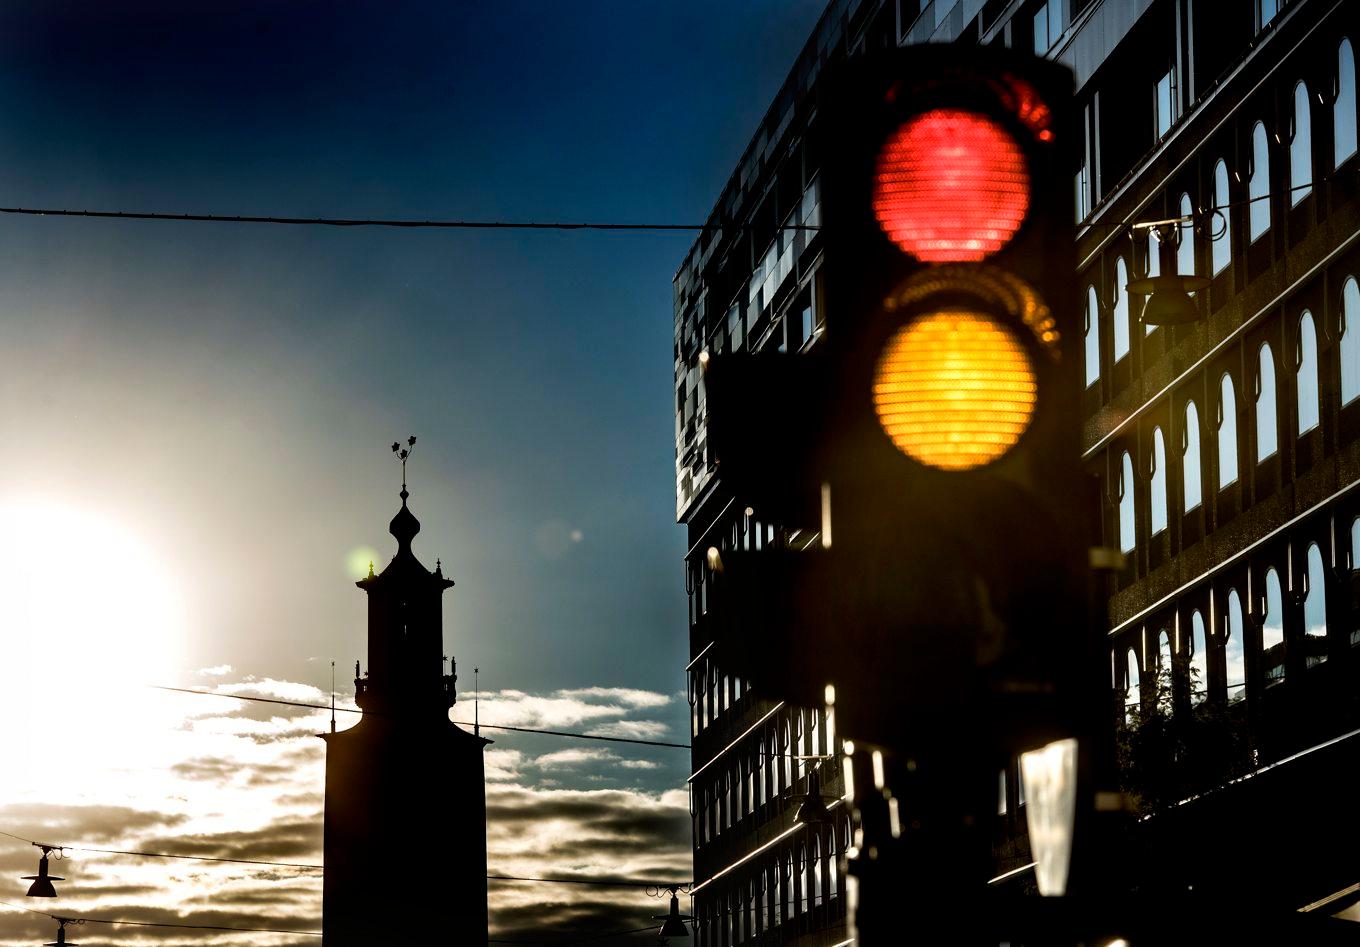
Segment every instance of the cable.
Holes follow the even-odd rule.
[[[342,228],[373,227],[408,229],[583,231],[685,232],[742,231],[756,228],[747,224],[687,224],[665,223],[529,221],[485,221],[442,219],[411,220],[407,219],[302,217],[263,215],[177,214],[162,212],[126,211],[97,211],[54,208],[0,207],[0,213],[12,215],[110,219],[219,223],[263,224],[291,226],[320,226]],[[1234,207],[1270,199],[1271,193],[1203,209],[1200,213],[1205,216]],[[820,225],[788,224],[773,228],[782,231],[820,232]],[[1085,224],[1077,226],[1115,228],[1130,227],[1139,221],[1128,220]],[[1317,181],[1287,189],[1285,193],[1312,188]]]
[[[635,738],[624,738],[504,725],[479,724],[481,728],[550,735],[580,739],[686,749],[691,749],[690,745],[660,741],[652,741]],[[159,685],[146,685],[152,688],[172,692],[224,698],[324,710],[331,710],[329,706],[286,700],[215,692]],[[367,711],[360,709],[337,707],[337,711],[358,714],[371,713],[377,716],[387,716],[381,712]],[[463,726],[472,726],[469,722],[453,720],[453,723]]]
[[[47,917],[51,919],[111,925],[217,931],[274,933],[321,937],[323,932],[316,931],[235,927],[222,925],[202,925],[166,922],[150,922],[52,914],[28,908],[6,901],[0,900],[0,904],[29,913]]]
[[[593,222],[487,221],[457,220],[422,220],[367,218],[339,218],[198,214],[176,214],[161,212],[96,211],[46,208],[0,207],[0,213],[13,215],[192,222],[266,224],[294,226],[321,226],[345,228],[371,227],[418,229],[519,230],[594,231],[694,231],[698,232],[753,229],[748,224],[697,224]],[[818,231],[819,225],[787,224],[775,229],[783,230]]]
[[[142,850],[124,850],[68,845],[50,845],[52,849],[59,851],[74,851],[135,856],[219,862],[324,871],[324,865],[317,864],[166,853]],[[487,879],[493,881],[550,883],[612,887],[669,888],[673,884],[648,880],[608,878],[597,879],[577,878],[558,878],[500,875],[487,874]],[[0,835],[31,845],[43,845],[28,838],[0,830]],[[688,887],[689,881],[675,885],[679,888]]]

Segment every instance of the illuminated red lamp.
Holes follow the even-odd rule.
[[[1010,241],[1024,220],[1029,206],[1029,177],[1025,157],[1012,136],[1000,124],[981,114],[957,109],[936,109],[911,118],[890,136],[879,153],[873,200],[876,218],[886,234],[902,249],[926,263],[981,261]]]

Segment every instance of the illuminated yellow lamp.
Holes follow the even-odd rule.
[[[872,391],[879,421],[897,448],[920,463],[943,470],[957,471],[980,467],[999,459],[1016,444],[1032,421],[1037,395],[1036,377],[1026,350],[1010,330],[987,314],[962,308],[931,312],[912,321],[897,332],[879,359]]]

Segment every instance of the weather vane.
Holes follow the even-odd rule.
[[[399,442],[394,441],[391,446],[391,451],[398,457],[401,462],[402,468],[402,486],[403,492],[406,488],[406,464],[417,438],[413,435],[408,437],[407,446],[403,448]]]

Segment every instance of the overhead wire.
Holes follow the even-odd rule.
[[[480,728],[539,734],[579,739],[684,749],[691,749],[689,744],[590,734],[534,728],[480,723]],[[324,710],[332,710],[329,705],[315,704],[284,699],[225,693],[152,684],[147,686],[155,689],[172,692],[225,698],[238,700]],[[385,716],[382,712],[370,711],[355,708],[335,707],[335,711],[356,714],[372,714],[376,716]],[[453,723],[463,726],[474,726],[470,722],[454,720]]]
[[[361,228],[368,227],[408,229],[638,232],[692,232],[766,230],[819,232],[822,225],[804,224],[785,224],[770,228],[734,222],[697,224],[660,222],[570,221],[487,221],[463,219],[428,219],[316,217],[273,215],[241,215],[202,213],[175,213],[155,211],[108,211],[84,209],[21,207],[0,207],[0,214],[96,219],[330,227],[335,228]],[[1207,216],[1232,208],[1270,199],[1273,195],[1269,193],[1200,209],[1199,214]],[[1115,228],[1130,227],[1140,222],[1135,220],[1090,223],[1078,226]],[[1286,189],[1286,193],[1309,189],[1322,182],[1311,182]]]
[[[256,859],[250,859],[172,853],[142,850],[127,850],[84,846],[41,843],[23,836],[0,830],[0,835],[31,845],[50,848],[55,851],[72,851],[145,857],[189,860],[323,871],[324,865],[312,863],[298,863]],[[636,888],[687,888],[690,883],[661,882],[654,880],[610,878],[560,878],[488,874],[487,879],[491,881],[544,883]]]

